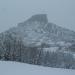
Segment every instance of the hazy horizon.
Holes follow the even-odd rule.
[[[75,9],[74,11],[75,7],[75,0],[70,1],[72,0],[30,0],[32,1],[28,0],[5,0],[7,1],[3,0],[0,0],[0,32],[2,32],[6,30],[7,30],[12,27],[17,26],[17,24],[26,20],[32,16],[32,15],[39,14],[47,14],[48,16],[49,22],[51,22],[60,26],[65,27],[67,28],[75,31]]]

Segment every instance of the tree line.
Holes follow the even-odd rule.
[[[43,51],[43,48],[45,44],[41,44],[40,48],[38,47],[33,47],[25,46],[25,45],[22,40],[21,38],[18,38],[10,34],[5,35],[4,37],[4,35],[1,37],[0,38],[3,38],[1,39],[0,40],[0,60],[12,61],[16,61],[32,64],[39,65],[51,67],[55,67],[59,68],[60,66],[60,68],[75,69],[75,59],[72,54],[68,53],[58,52]]]

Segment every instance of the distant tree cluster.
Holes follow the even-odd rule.
[[[5,60],[10,61],[8,60],[13,61],[17,61],[31,64],[40,65],[51,67],[57,67],[71,69],[75,69],[75,60],[72,54],[68,53],[57,52],[53,52],[47,51],[48,52],[43,51],[44,45],[46,44],[43,44],[39,47],[41,48],[35,47],[28,47],[24,45],[22,40],[21,39],[21,38],[14,37],[10,34],[5,36],[7,37],[2,41],[0,39],[0,58],[1,60]]]

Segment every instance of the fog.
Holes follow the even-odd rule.
[[[0,32],[2,32],[12,27],[17,25],[17,23],[24,21],[33,15],[37,14],[41,14],[43,13],[48,14],[49,23],[50,22],[51,22],[63,27],[66,27],[67,28],[75,31],[75,0],[0,0]]]

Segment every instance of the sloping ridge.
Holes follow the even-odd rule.
[[[74,42],[75,40],[75,32],[73,31],[68,30],[70,29],[66,29],[56,25],[57,24],[50,23],[48,22],[47,15],[45,14],[36,14],[38,15],[33,15],[32,17],[25,21],[21,23],[19,23],[17,27],[9,29],[8,31],[1,33],[1,35],[7,36],[5,35],[11,34],[15,36],[16,37],[20,37],[27,43],[34,43],[38,41],[39,42],[45,42],[46,40],[49,41],[49,40],[54,41],[63,41]]]

